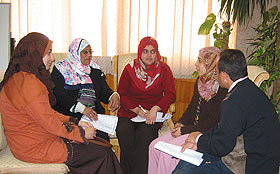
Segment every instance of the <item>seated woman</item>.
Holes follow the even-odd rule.
[[[173,158],[169,155],[154,148],[154,145],[159,141],[163,141],[172,144],[181,146],[185,142],[186,138],[191,132],[196,131],[206,131],[211,128],[216,126],[219,121],[220,115],[219,109],[221,101],[223,100],[227,93],[227,90],[220,87],[218,83],[215,69],[217,60],[219,59],[220,50],[215,47],[205,47],[199,51],[198,58],[195,64],[195,66],[199,76],[195,83],[193,96],[191,101],[188,107],[177,124],[175,125],[174,129],[162,136],[156,139],[150,144],[149,149],[149,159],[148,174],[170,174],[175,168],[179,160],[175,158]]]
[[[118,87],[118,92],[121,97],[121,106],[118,112],[119,119],[117,129],[117,135],[121,150],[120,159],[123,172],[127,174],[142,174],[147,173],[148,161],[148,147],[152,140],[158,137],[158,131],[160,127],[160,123],[155,123],[157,112],[161,111],[165,114],[169,108],[170,104],[174,102],[176,97],[175,91],[174,80],[172,73],[168,65],[160,61],[161,60],[161,56],[158,50],[158,43],[151,37],[145,37],[139,42],[137,58],[125,67],[122,73]],[[146,122],[134,122],[130,119],[138,115],[146,119]]]
[[[120,102],[119,95],[111,90],[105,80],[106,78],[102,71],[96,66],[94,67],[90,66],[92,58],[92,50],[90,44],[84,39],[77,38],[73,40],[69,47],[66,58],[60,62],[56,63],[51,74],[51,76],[55,84],[54,93],[57,99],[57,103],[54,107],[55,110],[63,114],[78,118],[80,120],[83,114],[91,119],[97,120],[97,114],[104,114],[105,110],[100,102],[107,104],[112,111],[116,110],[119,106]],[[108,135],[101,131],[97,131],[97,135],[109,141]]]
[[[38,33],[30,33],[21,39],[16,48],[11,58],[3,80],[0,85],[0,110],[8,144],[14,156],[18,159],[26,162],[37,163],[66,163],[70,170],[70,173],[122,173],[120,166],[116,157],[110,148],[105,147],[89,142],[89,140],[96,136],[96,130],[90,124],[80,121],[76,118],[63,115],[53,110],[51,107],[56,101],[52,91],[55,84],[51,81],[49,69],[54,59],[52,53],[52,41],[48,39],[45,35]]]

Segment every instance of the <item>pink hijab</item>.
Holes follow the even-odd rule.
[[[201,96],[207,101],[208,101],[217,94],[217,93],[219,86],[217,79],[217,74],[215,69],[216,65],[216,63],[218,60],[220,56],[220,52],[221,52],[218,48],[214,47],[204,47],[206,48],[202,48],[199,52],[200,57],[202,58],[202,62],[203,62],[206,69],[206,73],[198,78],[198,89],[200,96]]]

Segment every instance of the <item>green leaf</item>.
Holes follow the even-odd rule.
[[[213,33],[214,40],[215,39],[220,39],[221,38],[221,34],[215,33]]]
[[[216,15],[212,13],[210,13],[206,18],[204,23],[200,26],[198,33],[200,35],[208,35],[213,26],[216,21]]]
[[[208,35],[209,34],[211,29],[212,29],[213,25],[212,24],[208,22],[204,22],[200,27],[198,33],[198,35]]]
[[[249,60],[248,64],[251,65],[259,65],[261,62],[258,57],[256,57],[254,58],[250,60]]]
[[[267,21],[269,19],[269,15],[267,11],[263,13],[263,21]]]
[[[266,39],[263,43],[264,48],[265,47],[264,49],[270,46],[274,41],[275,40],[269,39],[267,41]]]
[[[270,74],[270,78],[272,82],[273,81],[279,78],[279,72],[274,72]]]
[[[221,40],[217,40],[215,41],[214,42],[214,46],[222,50],[223,48],[223,41]]]
[[[192,75],[193,78],[198,78],[198,72],[196,71],[194,71]]]
[[[275,96],[276,98],[280,97],[280,91],[278,91]]]
[[[254,40],[258,40],[266,33],[262,32],[258,32],[254,38],[252,39]]]
[[[257,50],[256,51],[253,55],[253,57],[259,57],[264,54],[266,50],[264,50],[266,49],[262,47]]]
[[[216,15],[213,13],[211,13],[206,17],[205,21],[208,21],[214,24],[216,20]]]
[[[271,99],[272,104],[275,105],[278,103],[273,99]]]

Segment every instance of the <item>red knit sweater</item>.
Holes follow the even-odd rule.
[[[148,91],[140,90],[136,85],[131,78],[129,74],[128,69],[130,65],[128,64],[125,68],[121,76],[117,91],[120,95],[121,108],[119,109],[118,114],[119,117],[127,117],[131,119],[137,115],[129,110],[136,107],[140,104],[144,108],[149,110],[155,105],[160,106],[162,113],[166,113],[171,103],[175,102],[176,96],[174,80],[172,73],[168,65],[164,64],[160,65],[162,70],[160,76],[158,77],[160,81],[156,86],[150,88]]]

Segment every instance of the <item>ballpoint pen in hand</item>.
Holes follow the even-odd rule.
[[[141,110],[146,114],[147,114],[147,111],[140,105],[138,105]]]

